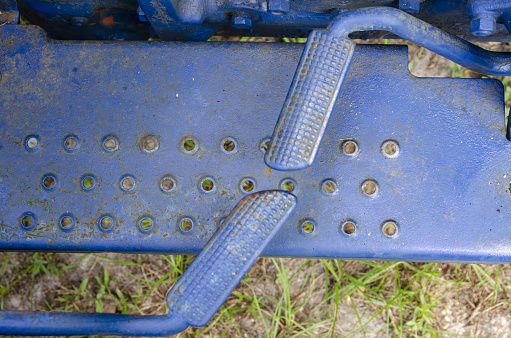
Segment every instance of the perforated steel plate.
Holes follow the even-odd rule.
[[[407,70],[406,47],[358,46],[314,165],[293,173],[272,170],[264,164],[261,145],[272,133],[302,51],[303,45],[230,43],[139,43],[48,42],[37,28],[0,26],[0,234],[0,248],[6,250],[99,251],[198,253],[223,218],[245,194],[242,188],[244,179],[252,180],[254,191],[279,188],[287,178],[294,183],[298,206],[265,251],[265,255],[401,260],[510,262],[511,258],[511,146],[505,135],[502,86],[496,81],[480,79],[440,79],[414,78]],[[396,142],[398,153],[384,156],[380,147],[390,140]],[[170,192],[162,191],[162,178],[173,177],[176,187]],[[128,191],[122,191],[121,179],[130,175],[135,185]],[[324,180],[333,180],[336,190],[329,195],[323,189]],[[226,138],[236,143],[233,152],[224,151],[222,143]],[[65,150],[65,138],[75,136],[76,148]],[[208,179],[215,184],[210,192],[201,191],[202,181]],[[50,190],[44,188],[45,175],[53,175],[54,185]],[[382,230],[392,220],[395,232],[390,237]],[[183,143],[193,137],[197,149],[186,150]],[[100,224],[105,217],[113,219],[112,227],[106,230]],[[148,150],[153,142],[145,136],[153,135],[158,149]],[[183,217],[192,229],[185,231],[180,227]],[[87,190],[89,175],[96,185]],[[39,140],[36,147],[28,140],[32,136]],[[23,222],[24,216],[32,217],[35,223]],[[375,189],[373,196],[363,194]],[[141,222],[144,217],[153,221]]]

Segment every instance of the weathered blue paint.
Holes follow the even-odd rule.
[[[511,36],[505,26],[507,21],[504,16],[509,0],[471,0],[467,6],[467,0],[345,0],[341,1],[321,0],[253,0],[249,1],[229,0],[138,0],[91,0],[87,1],[61,0],[56,1],[36,0],[18,0],[17,4],[22,15],[32,23],[46,29],[52,38],[68,40],[85,40],[89,39],[108,40],[147,40],[150,32],[163,40],[206,40],[214,34],[229,36],[269,36],[306,37],[314,29],[323,29],[340,13],[370,6],[383,6],[391,8],[399,8],[408,11],[418,18],[463,39],[482,41],[510,41]],[[485,34],[473,35],[474,27],[481,19],[490,17],[494,31],[491,35]],[[394,38],[397,36],[381,31],[354,33],[357,38]],[[233,27],[233,18],[246,23],[250,21],[251,25],[243,24],[244,29]],[[11,0],[2,0],[0,4],[5,3],[15,3]]]
[[[487,75],[511,75],[511,53],[498,53],[485,50],[440,30],[400,10],[382,7],[362,9],[340,14],[326,30],[314,30],[309,37],[272,136],[268,152],[265,157],[266,164],[276,170],[300,170],[312,164],[319,149],[321,141],[345,75],[348,71],[351,59],[355,46],[349,37],[351,33],[358,31],[381,30],[389,31],[427,48],[468,68]]]
[[[367,8],[341,14],[329,25],[330,35],[338,37],[346,37],[350,34],[357,31],[383,30],[388,31],[413,42],[445,57],[467,68],[483,74],[504,76],[511,75],[511,53],[500,53],[488,51],[449,34],[402,11],[390,8],[381,7],[377,8]]]
[[[18,24],[19,22],[19,11],[17,7],[16,2],[15,0],[0,0],[0,24]]]
[[[497,1],[489,0],[468,0],[468,13],[471,20],[471,31],[474,36],[489,36],[495,34],[497,30],[497,22],[504,24],[509,31],[511,29],[511,25],[509,25],[509,17],[511,14],[511,0],[501,0]]]
[[[262,255],[422,261],[480,262],[511,262],[511,197],[510,192],[511,144],[506,138],[502,84],[495,80],[414,78],[407,70],[406,47],[358,45],[314,164],[305,169],[291,173],[272,170],[264,164],[261,142],[271,135],[303,49],[303,45],[275,44],[127,42],[115,43],[46,41],[40,30],[30,26],[5,25],[0,27],[1,61],[0,106],[0,249],[10,250],[158,252],[197,254],[216,230],[218,221],[245,195],[239,184],[244,177],[254,178],[258,191],[279,188],[283,179],[293,178],[299,205]],[[381,144],[394,139],[400,146],[400,155],[392,159],[381,155]],[[160,148],[150,155],[141,150],[139,142],[146,135],[155,135]],[[140,232],[136,222],[145,214],[155,219],[155,230],[150,235]],[[371,178],[379,184],[379,197],[371,198],[361,192],[362,183]],[[382,223],[392,219],[399,225],[399,237],[390,239],[381,232]],[[98,220],[106,213],[115,217],[115,227],[109,234],[98,230]],[[28,232],[20,227],[20,216],[31,211],[37,218],[36,228]],[[63,232],[57,223],[60,216],[71,213],[76,221],[73,231]],[[209,175],[216,180],[216,189],[208,195],[201,192],[198,181]],[[69,152],[61,144],[67,135],[76,135],[80,141],[79,151]],[[318,223],[313,237],[304,237],[299,226],[307,218]],[[50,192],[41,187],[41,177],[49,172],[57,177],[57,186]],[[178,220],[185,216],[195,219],[195,227],[186,234],[177,229]],[[357,222],[356,236],[342,235],[340,227],[347,218]],[[221,150],[221,141],[229,137],[237,139],[237,151],[230,155]],[[114,135],[119,141],[117,151],[106,152],[101,141],[108,135]],[[136,178],[134,191],[125,192],[118,185],[125,174]],[[339,150],[348,138],[356,141],[359,151],[348,156]],[[337,182],[337,192],[329,196],[320,190],[326,178]],[[85,175],[94,175],[98,185],[86,192],[79,181]],[[37,135],[40,141],[34,152],[26,150],[24,140],[29,135]],[[180,145],[192,135],[198,143],[196,151],[185,152]],[[175,189],[165,193],[161,186],[163,177],[174,177]]]
[[[297,202],[296,197],[284,191],[275,190],[257,192],[245,197],[235,206],[197,257],[173,286],[167,297],[170,314],[146,316],[78,313],[17,311],[0,311],[0,335],[119,335],[142,336],[164,336],[178,333],[190,326],[204,326],[214,315],[254,263],[264,248],[276,234],[295,207]]]

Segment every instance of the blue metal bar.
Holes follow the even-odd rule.
[[[390,32],[426,48],[451,60],[471,70],[487,75],[502,76],[511,75],[511,53],[503,53],[488,51],[449,34],[400,10],[384,7],[377,7],[357,10],[340,14],[333,20],[328,29],[333,36],[340,37],[347,37],[351,32],[381,30]]]
[[[78,335],[110,335],[149,336],[166,336],[176,334],[186,329],[188,326],[181,317],[170,315],[142,316],[128,315],[89,313],[63,312],[9,311],[0,311],[0,333],[3,335],[45,335],[59,336]]]

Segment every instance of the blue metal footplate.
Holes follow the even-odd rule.
[[[264,164],[264,152],[286,98],[304,46],[292,44],[270,44],[191,42],[51,42],[37,27],[4,25],[0,29],[0,250],[93,251],[199,253],[226,216],[243,196],[260,190],[290,189],[298,199],[297,207],[261,254],[268,256],[326,257],[352,259],[470,262],[511,262],[511,144],[506,135],[502,85],[497,80],[417,78],[408,73],[406,46],[357,46],[313,165],[297,171],[277,171]]]

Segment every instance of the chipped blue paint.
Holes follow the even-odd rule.
[[[113,43],[48,41],[35,27],[7,25],[0,27],[0,65],[3,77],[0,83],[1,121],[0,182],[3,199],[0,209],[0,249],[5,250],[92,251],[198,253],[216,230],[219,222],[243,195],[239,181],[247,176],[255,180],[258,191],[279,188],[283,178],[293,178],[299,205],[262,255],[422,261],[511,262],[511,196],[508,191],[511,174],[511,144],[506,138],[502,85],[497,80],[414,78],[407,70],[406,46],[358,46],[314,164],[297,172],[274,171],[264,164],[260,144],[271,134],[303,49],[303,45],[273,44],[131,42]],[[157,135],[160,148],[150,155],[141,151],[139,141],[146,135]],[[26,212],[33,212],[39,221],[34,230],[26,232],[19,227],[19,217]],[[400,236],[393,240],[382,235],[381,224],[392,219],[400,226]],[[77,224],[70,233],[61,232],[57,219],[66,212],[74,215]],[[148,235],[138,231],[137,220],[145,214],[155,218],[155,230]],[[399,156],[391,158],[381,155],[381,143],[394,139],[400,146]],[[102,233],[97,226],[98,219],[108,213],[116,219],[116,226],[111,233]],[[371,198],[361,192],[361,184],[371,178],[380,185],[379,197]],[[339,234],[339,226],[348,218],[358,223],[357,235],[351,238]],[[80,137],[80,150],[70,153],[63,148],[62,139],[69,133]],[[314,238],[300,235],[300,221],[311,218],[318,223]],[[48,193],[39,184],[44,173],[53,173],[60,179],[56,188]],[[216,178],[216,191],[203,195],[197,185],[204,175]],[[105,134],[118,136],[119,149],[109,154],[101,146]],[[187,215],[196,221],[194,230],[186,234],[177,229],[178,220]],[[232,156],[221,151],[221,141],[229,137],[235,138],[239,148]],[[80,187],[80,177],[93,173],[99,185],[89,192]],[[33,152],[25,150],[24,137],[35,134],[40,136],[40,148]],[[128,174],[136,178],[134,191],[123,192],[118,181]],[[338,192],[329,196],[320,189],[325,179],[334,179],[338,185]],[[198,146],[194,154],[181,151],[182,139],[196,138]],[[340,149],[346,140],[355,140],[359,151],[347,157]],[[162,177],[174,177],[175,188],[167,193],[161,189]]]

